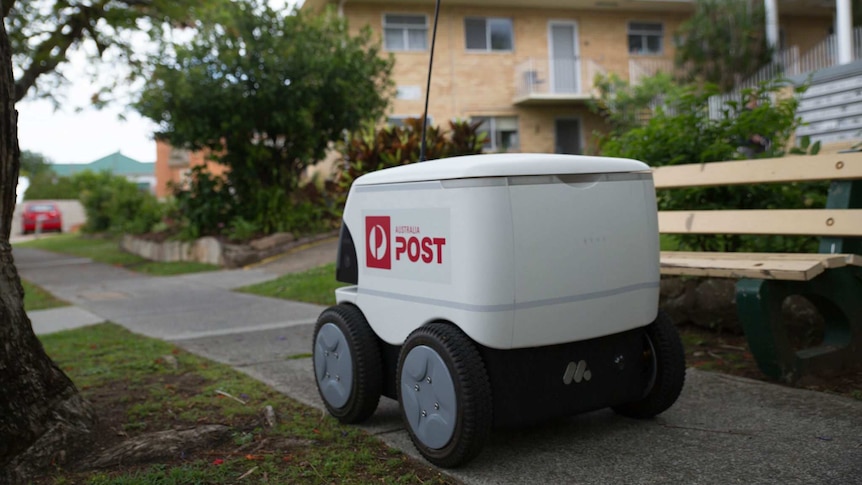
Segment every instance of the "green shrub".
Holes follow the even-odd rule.
[[[350,186],[354,180],[363,174],[386,168],[419,162],[422,128],[421,119],[409,118],[400,127],[390,126],[379,128],[369,124],[352,136],[343,149],[339,167],[328,190],[336,194],[335,205],[342,209]],[[426,134],[426,159],[431,160],[456,156],[480,154],[487,134],[478,131],[480,123],[464,121],[450,121],[448,131],[429,125]]]
[[[75,185],[70,177],[58,176],[51,171],[47,171],[30,176],[30,185],[24,194],[24,200],[75,199],[79,199],[80,193],[80,189]]]
[[[115,176],[108,172],[98,172],[86,171],[72,176],[72,182],[80,191],[80,200],[87,216],[87,221],[83,228],[85,232],[96,233],[101,232],[138,234],[148,232],[162,217],[162,207],[153,195],[140,189],[137,185],[120,176]]]
[[[261,232],[259,226],[255,223],[247,220],[241,217],[235,217],[230,223],[227,235],[230,240],[237,241],[245,241],[250,239],[257,235]]]
[[[775,82],[743,93],[742,100],[755,95],[761,102],[752,109],[745,109],[740,102],[725,102],[720,118],[710,118],[708,100],[716,89],[690,86],[662,98],[649,120],[613,133],[602,142],[601,151],[602,155],[637,159],[654,166],[723,161],[744,158],[738,147],[754,133],[771,139],[771,145],[757,156],[762,158],[783,156],[789,139],[801,121],[795,114],[798,103],[796,97],[772,98],[783,88]],[[665,190],[658,193],[658,205],[661,210],[757,209],[822,207],[825,203],[826,184],[822,183],[785,184]],[[684,249],[716,251],[770,251],[791,252],[816,250],[816,238],[763,237],[728,235],[682,235],[678,237]],[[810,146],[804,139],[801,146],[789,150],[794,153],[817,152],[819,145]],[[619,115],[618,119],[633,122],[631,117]],[[612,106],[612,102],[605,102],[603,106]]]
[[[214,176],[201,166],[192,169],[187,187],[173,186],[175,206],[168,218],[173,232],[181,238],[195,238],[208,235],[225,236],[234,241],[244,240],[257,235],[288,231],[300,233],[319,232],[334,228],[339,224],[348,189],[355,178],[367,172],[418,161],[421,137],[421,124],[417,119],[406,120],[404,127],[391,127],[376,129],[370,124],[354,135],[344,148],[342,161],[332,178],[323,181],[315,179],[305,181],[288,194],[288,187],[276,186],[258,187],[254,190],[240,189],[230,184],[241,182],[226,177]],[[431,159],[480,153],[485,137],[478,132],[478,123],[451,122],[447,131],[431,126],[427,132],[427,158]],[[233,194],[252,194],[243,201]]]
[[[226,181],[223,177],[213,175],[203,166],[196,166],[190,170],[188,188],[175,184],[171,184],[174,200],[172,210],[168,216],[173,223],[175,227],[179,227],[179,238],[184,239],[192,239],[204,236],[213,236],[222,234],[226,229],[228,225],[236,216],[236,202]]]

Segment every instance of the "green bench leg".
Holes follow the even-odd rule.
[[[740,320],[751,350],[760,369],[769,377],[792,383],[807,374],[831,373],[862,365],[862,267],[845,267],[830,270],[807,282],[743,279],[737,282],[737,307]],[[790,343],[787,330],[781,316],[782,302],[790,295],[801,295],[813,303],[825,320],[824,339],[819,345],[810,348],[794,351]]]

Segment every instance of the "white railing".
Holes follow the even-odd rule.
[[[709,99],[710,116],[714,119],[721,117],[725,104],[729,101],[742,102],[742,90],[755,88],[761,83],[784,76],[797,76],[802,75],[833,66],[837,64],[837,40],[833,33],[827,37],[817,45],[801,55],[796,45],[780,53],[777,57],[777,61],[769,64],[747,79],[739,83],[733,91],[727,94],[714,96]],[[856,27],[853,31],[853,45],[852,60],[862,59],[862,27]]]
[[[606,74],[606,70],[600,65],[594,61],[579,58],[563,60],[556,60],[552,63],[545,59],[529,58],[517,64],[515,71],[516,98],[522,99],[534,95],[575,95],[579,96],[593,94],[594,80],[597,74]]]
[[[583,91],[592,93],[594,95],[598,95],[598,91],[595,85],[596,76],[606,77],[608,74],[607,70],[600,64],[591,59],[587,59],[585,64],[586,70],[585,75],[586,85]]]
[[[672,73],[677,70],[672,59],[646,59],[640,58],[636,59],[632,58],[629,61],[629,83],[632,85],[638,85],[644,78],[654,76],[660,72]]]

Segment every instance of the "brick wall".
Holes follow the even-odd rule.
[[[156,145],[157,154],[155,168],[156,183],[155,188],[155,195],[160,198],[168,197],[171,193],[169,184],[174,183],[181,183],[186,172],[193,167],[202,165],[206,165],[208,170],[215,175],[223,175],[228,170],[225,166],[207,159],[209,152],[203,151],[187,153],[187,164],[183,165],[168,163],[173,149],[167,142],[161,140],[157,140]]]
[[[429,107],[429,114],[437,125],[449,119],[477,116],[519,116],[521,151],[550,152],[554,150],[554,120],[558,118],[577,118],[582,120],[583,139],[587,148],[593,144],[591,133],[602,130],[601,120],[590,112],[583,101],[563,100],[556,104],[537,106],[515,105],[517,65],[528,58],[546,62],[549,56],[549,22],[557,21],[576,23],[583,86],[591,85],[586,62],[591,61],[607,71],[628,79],[630,60],[646,63],[657,60],[673,61],[673,34],[689,14],[661,12],[618,12],[591,10],[449,6],[441,6]],[[394,99],[390,111],[392,116],[421,116],[424,101],[428,50],[419,52],[393,52],[396,61],[393,77],[397,84],[419,94],[416,99]],[[514,50],[510,52],[470,52],[466,50],[464,24],[465,17],[504,17],[513,19]],[[384,13],[426,14],[429,26],[428,44],[430,48],[433,4],[376,3],[370,4],[346,2],[343,9],[353,31],[369,25],[380,40]],[[803,52],[823,39],[830,24],[828,17],[815,19],[782,15],[781,20],[788,45],[798,45]],[[664,51],[659,56],[629,55],[627,38],[628,24],[632,22],[662,22]]]
[[[627,78],[629,60],[627,30],[629,21],[661,22],[664,26],[664,53],[660,56],[641,56],[648,58],[672,59],[673,52],[672,33],[686,17],[680,14],[639,14],[543,9],[466,7],[442,5],[441,9],[428,113],[436,125],[456,118],[466,119],[475,116],[518,116],[521,143],[520,150],[527,152],[554,152],[554,119],[559,118],[577,118],[582,120],[583,138],[588,147],[591,142],[591,132],[601,128],[601,121],[589,111],[583,101],[562,100],[559,105],[536,107],[515,106],[517,65],[530,58],[546,63],[549,56],[549,21],[574,22],[577,27],[583,85],[588,85],[586,60],[591,60],[608,70]],[[392,77],[398,86],[407,87],[421,95],[415,99],[394,99],[390,111],[392,116],[421,116],[424,101],[428,50],[417,52],[393,52],[396,62]],[[472,52],[466,50],[464,24],[466,17],[504,17],[513,19],[514,49],[510,52]],[[347,2],[343,10],[353,31],[369,25],[380,40],[384,13],[426,14],[429,26],[428,46],[433,22],[433,7],[397,4],[360,4]]]

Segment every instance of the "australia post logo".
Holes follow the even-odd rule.
[[[366,263],[368,267],[382,269],[391,269],[391,224],[389,216],[368,216],[365,223],[366,233]]]
[[[428,209],[416,209],[414,210],[396,210],[387,215],[365,215],[365,267],[392,271],[390,276],[433,281],[446,281],[449,273],[448,249],[449,223],[448,210]]]

